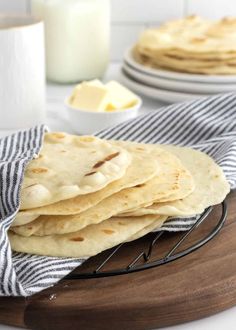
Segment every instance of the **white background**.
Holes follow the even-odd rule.
[[[236,16],[236,0],[111,0],[112,4],[112,58],[113,62],[121,60],[124,49],[131,45],[137,38],[139,32],[150,25],[157,25],[166,20],[184,16],[188,14],[197,14],[212,18],[219,18],[223,16]],[[224,312],[218,314],[214,316],[186,324],[168,328],[165,330],[236,330],[236,306]],[[0,12],[28,12],[30,7],[28,0],[0,0]],[[66,92],[57,88],[48,88],[48,110],[52,113],[60,110],[61,104]],[[144,103],[147,109],[159,106],[148,100]],[[110,69],[109,78],[116,79],[116,73]],[[1,330],[14,329],[0,325]],[[63,129],[63,127],[58,124],[58,129]]]

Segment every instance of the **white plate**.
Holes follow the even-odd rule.
[[[123,72],[121,72],[121,79],[123,84],[138,94],[141,94],[145,96],[149,97],[153,99],[162,101],[166,103],[173,103],[180,102],[188,100],[191,100],[206,96],[207,95],[199,94],[193,94],[185,93],[170,91],[158,88],[148,86],[140,83],[134,80],[129,77]]]
[[[236,83],[236,75],[202,75],[200,74],[182,73],[172,71],[157,69],[149,68],[145,66],[140,64],[136,61],[134,59],[132,55],[132,51],[133,47],[132,47],[126,51],[124,57],[124,61],[126,62],[135,69],[137,69],[147,74],[174,80],[189,81],[195,82],[212,83]]]
[[[215,84],[211,83],[211,84],[207,83],[191,82],[173,80],[160,77],[147,74],[137,69],[135,69],[127,63],[123,63],[123,70],[132,78],[137,81],[151,86],[151,87],[155,87],[175,91],[195,93],[206,94],[206,95],[211,94],[219,93],[236,91],[236,84]]]

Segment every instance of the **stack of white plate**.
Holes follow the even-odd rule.
[[[208,75],[196,74],[182,73],[166,70],[149,68],[136,62],[132,55],[132,48],[125,53],[122,69],[122,80],[125,85],[137,93],[159,100],[169,103],[179,102],[185,100],[194,99],[205,96],[215,94],[236,91],[236,75]]]

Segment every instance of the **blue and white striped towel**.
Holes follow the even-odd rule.
[[[219,165],[223,168],[232,189],[236,188],[236,94],[231,93],[202,99],[196,101],[183,103],[161,108],[157,111],[103,131],[96,135],[103,138],[127,140],[149,143],[158,143],[188,145],[200,150],[204,151],[214,158]],[[54,284],[74,269],[83,263],[84,259],[61,258],[45,257],[12,252],[7,237],[7,231],[19,207],[19,192],[25,167],[30,160],[39,152],[45,127],[41,126],[0,139],[0,296],[28,296],[40,291]],[[176,219],[166,223],[162,229],[171,231],[185,230],[189,227],[180,220]],[[191,219],[189,224],[197,220]]]

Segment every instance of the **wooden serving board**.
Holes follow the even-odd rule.
[[[232,193],[227,199],[229,211],[228,219],[224,227],[218,235],[206,245],[195,252],[181,259],[159,267],[131,274],[104,278],[77,280],[64,280],[54,287],[26,299],[0,297],[0,323],[41,330],[48,329],[81,329],[133,329],[154,329],[160,327],[177,324],[205,317],[228,308],[236,304],[236,193]],[[148,236],[134,242],[120,254],[120,260],[129,264],[133,249],[140,251],[147,246]],[[193,234],[192,241],[208,233],[211,226],[215,224],[215,220],[219,217],[221,208],[217,207],[204,225],[199,227]],[[178,234],[167,234],[161,243],[160,248],[156,248],[154,252],[154,258],[171,244]],[[89,263],[92,267],[104,254],[90,259]],[[83,265],[84,271],[89,265]],[[111,268],[115,265],[111,262]]]

